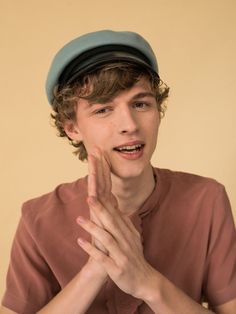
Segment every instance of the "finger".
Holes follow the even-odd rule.
[[[116,241],[111,234],[110,234],[102,228],[96,225],[96,224],[89,220],[85,219],[84,218],[80,216],[77,220],[78,224],[85,230],[89,233],[98,241],[102,244],[109,254],[114,260],[118,258],[121,254],[121,250],[118,246]]]
[[[133,283],[128,281],[130,281],[129,274],[127,277],[127,271],[130,272],[127,268],[128,264],[129,266],[129,261],[127,257],[123,255],[120,255],[119,259],[115,260],[109,256],[106,255],[100,251],[96,249],[93,245],[82,238],[79,238],[77,241],[79,245],[86,253],[103,267],[108,275],[114,283],[124,291],[125,291],[122,287],[126,288],[126,286],[131,284]]]
[[[115,208],[112,201],[113,200],[106,201],[106,206],[104,206],[102,202],[100,204],[100,201],[95,197],[90,197],[87,199],[90,209],[90,211],[92,211],[102,224],[102,226],[110,232],[111,232],[114,225],[114,224],[120,228],[122,232],[123,236],[127,234],[126,238],[129,239],[132,233],[138,237],[139,239],[139,233],[135,227],[134,226],[129,217],[126,216],[121,214],[121,213],[118,209],[117,202],[115,198]]]
[[[90,210],[90,217],[91,221],[92,221],[97,225],[101,227],[103,227],[102,223],[99,219],[95,214],[94,212]],[[97,240],[92,237],[92,241],[93,245],[97,247],[100,250],[106,253],[107,251],[103,245]]]
[[[103,195],[99,198],[105,207],[107,207],[107,203],[106,205],[107,200],[109,200],[113,208],[117,210],[118,208],[118,204],[117,200],[113,194],[112,192],[112,188],[111,171],[110,164],[108,159],[105,154],[106,153],[101,153],[101,163],[103,176],[105,184],[104,185],[104,190]]]
[[[127,244],[132,246],[133,237],[136,236],[132,234],[132,232],[121,215],[119,211],[112,209],[110,203],[105,209],[103,205],[103,204],[99,202],[96,198],[92,197],[89,197],[88,200],[89,206],[91,210],[95,213],[96,217],[98,217],[102,224],[103,228],[109,232],[116,240],[120,247],[125,248],[123,249],[127,248]],[[108,206],[110,206],[110,209],[108,210]]]
[[[139,250],[143,251],[143,248],[142,237],[140,233],[136,228],[130,218],[126,216],[123,216],[124,219],[133,236],[132,238],[134,242]]]
[[[112,192],[112,188],[111,171],[111,166],[108,159],[105,154],[102,154],[102,161],[103,169],[106,185],[106,192],[105,192],[108,196],[111,202],[112,206],[116,209],[118,209],[118,204],[117,200]]]
[[[88,177],[88,196],[92,196],[96,197],[97,196],[96,179],[96,163],[95,158],[93,155],[89,155],[88,158],[88,168],[89,172]],[[94,213],[90,211],[90,217],[94,222],[99,223],[99,220]]]
[[[106,256],[108,255],[106,254],[95,247],[90,243],[82,238],[78,238],[77,243],[78,241],[79,246],[91,257],[99,263],[105,268],[103,269],[112,268],[113,268],[113,262],[110,257]]]
[[[95,157],[93,155],[89,155],[88,158],[88,195],[91,196],[97,196],[96,185],[96,172]]]
[[[96,148],[93,153],[94,155],[93,166],[96,178],[96,194],[98,198],[103,204],[106,208],[106,200],[110,200],[114,208],[118,208],[118,203],[115,197],[111,192],[112,188],[111,173],[110,168],[110,164],[104,152],[103,152],[98,148]]]
[[[105,190],[105,184],[106,184],[102,167],[101,157],[100,150],[97,148],[95,148],[93,153],[94,159],[94,164],[96,176],[96,185],[97,197],[100,198],[104,194]]]
[[[110,212],[113,216],[110,220],[114,222],[114,216],[115,214],[116,227],[118,223],[121,229],[128,228],[130,232],[135,234],[139,242],[139,234],[135,228],[129,220],[122,220],[120,213],[117,217],[117,212],[118,204],[116,199],[111,192],[111,178],[110,167],[104,153],[102,153],[100,149],[96,148],[93,153],[97,156],[92,156],[91,161],[91,165],[92,173],[94,173],[96,177],[95,184],[96,193],[103,206]],[[102,220],[99,216],[98,211],[90,211],[94,213],[91,215],[93,221],[99,225],[105,227],[104,223],[104,219]],[[110,232],[113,230],[117,238],[124,240],[124,232],[128,232],[126,230],[121,233],[117,231],[117,233],[113,227],[109,228],[110,224],[112,226],[115,224],[113,223],[106,224],[106,229]],[[130,239],[129,235],[127,239]],[[105,219],[108,221],[109,219]]]
[[[103,175],[105,183],[105,193],[109,195],[111,194],[112,186],[111,176],[110,167],[104,153],[101,156],[101,161],[102,165]]]
[[[90,154],[88,158],[89,162],[89,166],[88,185],[88,196],[91,197],[89,196],[97,197],[97,178],[98,174],[96,157],[94,155]],[[93,218],[94,221],[98,223],[99,222],[99,218],[93,213],[92,214],[90,210],[90,217]]]
[[[93,155],[89,155],[88,158],[88,166],[89,170],[88,179],[88,195],[91,196],[95,196],[97,195],[96,182],[96,165],[95,158]],[[90,210],[90,219],[97,224],[97,225],[102,227],[102,224],[98,217],[97,218],[94,212]],[[100,250],[106,253],[106,250],[102,244],[98,241],[92,237],[92,241],[93,245],[97,247]]]
[[[111,195],[111,189],[112,185],[111,178],[110,167],[104,152],[98,148],[94,149],[94,153],[96,157],[96,163],[97,183],[97,187],[98,195],[99,199],[109,199]]]
[[[139,231],[138,231],[129,217],[124,215],[123,218],[132,232],[137,235],[139,236],[140,235]]]

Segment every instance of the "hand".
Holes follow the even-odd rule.
[[[88,196],[91,197],[97,197],[97,186],[104,184],[101,182],[97,182],[98,177],[101,181],[101,177],[99,169],[96,167],[96,163],[94,162],[93,161],[94,156],[88,156]],[[93,237],[92,236],[92,241],[93,245],[105,253],[106,253],[106,250],[104,246],[97,240]],[[102,227],[102,225],[101,223],[94,213],[90,208],[90,219],[99,226]],[[88,199],[89,199],[88,197],[87,201],[88,203]]]
[[[88,204],[95,220],[87,220],[82,217],[78,217],[78,222],[86,231],[90,233],[95,240],[95,243],[99,243],[105,250],[105,251],[93,243],[90,243],[80,238],[78,241],[79,245],[89,254],[91,258],[95,260],[104,267],[110,278],[115,282],[117,286],[125,292],[138,298],[142,298],[142,292],[147,281],[151,277],[155,271],[147,262],[144,257],[140,234],[133,225],[130,219],[119,211],[118,204],[114,196],[111,191],[111,179],[109,166],[104,156],[97,152],[96,156],[90,156],[89,161],[94,172],[90,172],[93,183],[93,187],[94,191],[88,196]]]
[[[110,172],[107,161],[103,155],[101,155],[98,149],[94,151],[94,155],[88,155],[88,163],[89,167],[88,168],[89,172],[88,179],[88,197],[87,201],[89,202],[89,197],[99,197],[100,199],[109,198],[110,201],[116,208],[118,204],[114,196],[111,191],[111,181]],[[99,226],[103,227],[102,223],[96,215],[94,211],[93,212],[90,207],[90,219]],[[92,237],[92,243],[98,248],[105,253],[107,253],[106,249],[99,241]],[[103,170],[101,167],[101,163],[106,165]]]
[[[96,189],[97,184],[101,184],[101,182],[97,182],[97,177],[101,178],[101,176],[97,176],[97,171],[98,173],[99,169],[97,169],[96,165],[93,161],[93,157],[89,155],[88,160],[88,197],[89,197],[97,196],[97,187]],[[107,277],[107,274],[104,268],[94,259],[90,257],[87,263],[87,265],[92,272],[94,273],[94,269],[97,274],[98,274],[105,278]],[[106,254],[107,254],[107,252],[104,246],[96,239],[92,236],[92,245]],[[102,225],[98,218],[95,216],[94,212],[90,210],[90,220],[95,223],[99,226],[102,227]]]

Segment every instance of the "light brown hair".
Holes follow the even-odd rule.
[[[87,152],[83,142],[76,142],[68,137],[64,129],[65,122],[69,120],[75,122],[76,116],[76,110],[78,99],[82,98],[94,103],[94,102],[105,103],[113,99],[122,91],[129,89],[141,79],[146,79],[150,84],[151,88],[154,93],[157,102],[158,110],[163,118],[166,108],[165,101],[169,93],[169,87],[161,81],[157,74],[136,64],[125,62],[118,62],[114,63],[108,64],[102,68],[77,79],[75,83],[63,87],[57,86],[54,90],[54,97],[52,105],[53,111],[51,116],[56,127],[59,133],[57,134],[61,137],[67,137],[69,141],[76,149],[75,153],[81,161],[87,159]]]

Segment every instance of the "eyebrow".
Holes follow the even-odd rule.
[[[155,98],[155,97],[154,93],[150,92],[142,92],[135,94],[129,101],[129,102],[132,101],[143,98],[148,97],[150,97]],[[90,109],[93,105],[99,104],[97,103],[105,105],[106,104],[112,102],[112,100],[109,101],[101,102],[97,101],[93,102],[90,102],[89,105]]]
[[[155,95],[151,92],[141,92],[137,94],[132,97],[131,100],[135,100],[141,98],[147,97],[151,97],[155,98]]]

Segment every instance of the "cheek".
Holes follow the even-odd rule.
[[[145,126],[148,127],[148,131],[151,133],[155,133],[158,132],[159,127],[160,123],[160,118],[158,112],[157,114],[149,116],[145,121]]]
[[[96,127],[94,127],[94,126],[84,132],[83,141],[86,148],[87,152],[92,152],[96,146],[100,148],[103,149],[108,145],[109,145],[109,140],[111,140],[111,132],[112,134],[111,128],[106,128],[102,125],[96,125]]]

